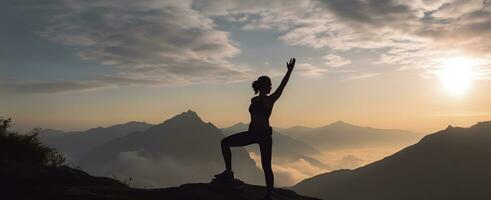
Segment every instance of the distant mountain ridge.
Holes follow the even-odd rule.
[[[455,128],[450,126],[446,129],[426,136],[417,143],[381,160],[354,170],[339,170],[319,175],[305,180],[291,188],[300,193],[326,199],[352,200],[359,199],[367,200],[386,199],[412,200],[417,199],[423,200],[444,199],[448,200],[467,199],[480,200],[491,199],[491,158],[491,121],[479,123],[469,128]]]
[[[50,129],[42,130],[39,135],[40,140],[44,143],[48,145],[56,148],[72,159],[77,159],[92,148],[109,141],[126,135],[131,133],[145,130],[151,127],[153,125],[143,122],[132,121],[124,124],[119,124],[104,128],[100,127],[89,129],[85,131],[64,132]]]
[[[90,150],[80,161],[82,168],[98,175],[111,175],[133,177],[136,182],[141,181],[138,185],[149,186],[174,186],[189,182],[200,182],[208,180],[215,174],[225,169],[221,152],[220,142],[224,135],[211,123],[206,123],[193,111],[189,110],[173,117],[144,131],[130,134],[110,141]],[[233,148],[233,168],[237,177],[249,183],[259,184],[264,182],[261,171],[257,167],[244,148]]]
[[[337,121],[328,125],[316,128],[312,128],[299,126],[279,130],[284,134],[296,138],[322,150],[331,149],[353,148],[354,147],[358,148],[365,147],[399,145],[404,146],[418,140],[420,136],[419,135],[405,130],[389,129],[382,129],[358,126],[341,121]]]
[[[170,118],[159,124],[153,125],[142,122],[131,122],[104,128],[98,127],[82,132],[74,132],[68,133],[45,130],[41,135],[44,142],[57,148],[75,160],[73,163],[83,167],[92,173],[99,175],[129,177],[152,180],[141,184],[147,186],[158,184],[155,177],[150,174],[145,174],[143,178],[135,169],[143,167],[136,164],[145,162],[148,167],[153,166],[152,170],[148,169],[141,171],[159,171],[157,166],[162,165],[180,173],[192,170],[177,166],[201,164],[211,160],[213,167],[208,163],[207,176],[213,175],[211,171],[220,170],[223,166],[219,142],[223,136],[212,123],[203,121],[194,111],[189,110]],[[331,170],[332,163],[323,163],[321,160],[326,147],[321,144],[328,143],[327,149],[333,148],[332,143],[339,142],[339,138],[333,137],[332,131],[325,132],[321,129],[296,126],[289,129],[282,129],[274,128],[273,141],[273,164],[280,166],[293,166],[288,171],[278,174],[276,183],[285,186],[294,184],[301,179],[292,180],[291,175],[300,172],[309,176]],[[251,180],[245,180],[252,183],[262,183],[262,174],[260,170],[259,149],[256,145],[251,145],[244,148],[231,148],[240,153],[233,153],[234,167],[240,168],[238,175],[251,176]],[[348,124],[344,122],[338,122],[323,127],[333,128],[348,127],[343,133],[342,141],[349,144],[350,140],[358,141],[357,137],[345,137],[345,135],[354,135],[366,132],[365,128]],[[247,130],[249,125],[241,122],[220,130],[222,134],[227,135]],[[158,186],[173,186],[194,180],[190,175],[180,181],[176,174],[170,174],[170,181]],[[314,143],[310,140],[303,140],[302,133],[315,133],[316,129],[321,131],[319,135],[323,137],[315,138]],[[208,145],[202,147],[198,144],[194,144],[195,141],[202,141]],[[252,167],[251,156],[256,160],[257,167]],[[376,131],[367,133],[377,135],[381,129],[369,129]],[[197,180],[205,180],[203,174],[197,174]],[[191,150],[181,150],[187,146],[191,146]],[[208,134],[202,135],[202,130],[208,130]],[[287,131],[289,136],[277,131]],[[255,154],[250,156],[243,149]],[[312,166],[305,166],[301,163],[307,163]],[[251,170],[244,170],[247,168],[254,168]],[[338,148],[342,148],[350,145],[345,145]],[[308,168],[312,171],[303,171]],[[248,163],[243,165],[242,161]],[[288,131],[295,130],[293,133]],[[328,137],[323,136],[327,133]],[[109,130],[113,130],[112,134]]]

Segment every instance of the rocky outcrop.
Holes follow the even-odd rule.
[[[64,200],[68,199],[73,200],[97,200],[101,199],[108,200],[152,200],[156,199],[177,200],[246,200],[261,199],[264,195],[265,187],[246,184],[240,181],[235,181],[235,184],[225,184],[218,182],[185,184],[178,187],[149,189],[132,188],[116,180],[105,177],[94,177],[80,170],[67,167],[58,168],[41,166],[35,166],[18,162],[6,160],[0,160],[0,199],[29,199]],[[273,195],[273,199],[280,200],[313,200],[315,199],[301,196],[292,191],[284,189],[277,189]]]

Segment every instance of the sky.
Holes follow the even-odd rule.
[[[365,126],[404,129],[425,133],[442,129],[448,125],[465,126],[491,119],[491,28],[491,0],[418,0],[410,1],[388,0],[271,0],[267,1],[223,0],[101,0],[5,0],[0,3],[0,116],[13,118],[15,129],[25,131],[36,127],[66,130],[80,130],[130,121],[142,121],[158,123],[189,109],[195,111],[205,120],[222,127],[250,120],[247,108],[253,93],[251,83],[261,75],[269,75],[273,80],[273,89],[277,86],[286,70],[286,61],[291,57],[297,57],[296,67],[281,99],[276,103],[271,120],[272,126],[283,127],[301,126],[318,127],[339,120]]]

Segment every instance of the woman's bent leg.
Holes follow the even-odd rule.
[[[221,146],[222,152],[226,167],[226,171],[230,172],[232,171],[231,158],[231,152],[230,147],[241,146],[243,146],[255,143],[256,141],[248,131],[244,131],[246,132],[242,132],[232,135],[231,135],[221,140]]]
[[[261,158],[262,167],[264,172],[267,192],[266,195],[268,197],[272,194],[274,187],[274,177],[271,165],[272,153],[272,140],[271,136],[264,138],[259,144],[260,144]]]

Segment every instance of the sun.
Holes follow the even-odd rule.
[[[467,92],[471,86],[475,75],[474,69],[477,64],[475,60],[469,58],[461,57],[450,58],[446,59],[442,62],[439,70],[437,73],[446,91],[452,94],[456,94],[460,95]]]

